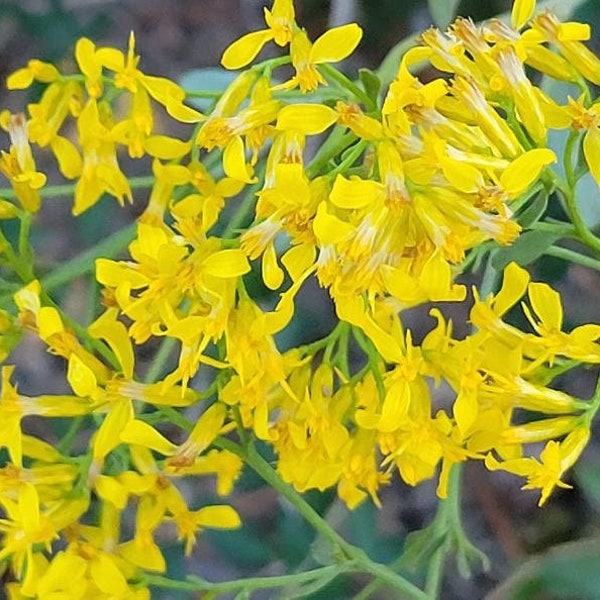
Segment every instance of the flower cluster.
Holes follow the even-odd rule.
[[[33,598],[150,598],[144,573],[166,571],[156,532],[163,523],[173,523],[189,554],[201,528],[237,528],[241,519],[228,504],[192,509],[177,484],[177,478],[213,474],[219,496],[228,496],[243,466],[243,445],[259,439],[274,449],[279,477],[299,491],[333,488],[351,509],[368,497],[378,505],[380,489],[397,475],[410,486],[438,475],[438,495],[446,497],[451,468],[470,459],[526,478],[525,488],[540,489],[542,504],[585,448],[599,399],[582,400],[551,386],[556,376],[578,366],[600,364],[600,325],[587,324],[565,332],[560,295],[513,262],[505,270],[501,289],[495,295],[473,289],[472,298],[456,277],[490,250],[509,245],[533,222],[522,219],[536,194],[563,194],[567,211],[573,211],[573,190],[579,175],[588,170],[600,185],[600,113],[587,84],[600,85],[600,60],[585,47],[589,26],[562,22],[549,12],[533,16],[533,2],[516,1],[511,26],[496,20],[481,24],[460,18],[445,32],[429,28],[401,60],[396,76],[384,94],[350,80],[332,66],[352,54],[363,35],[355,23],[331,29],[313,42],[296,22],[292,0],[277,0],[265,12],[266,28],[243,36],[226,49],[221,63],[228,69],[242,69],[206,115],[189,106],[192,95],[172,81],[139,71],[133,34],[126,54],[82,38],[74,48],[78,74],[62,74],[52,65],[34,59],[7,79],[9,89],[26,89],[35,81],[45,86],[40,100],[27,106],[28,115],[1,113],[0,124],[10,136],[10,149],[0,157],[0,171],[10,182],[13,200],[0,200],[0,220],[20,219],[22,231],[42,206],[48,177],[36,167],[35,150],[48,147],[65,179],[73,182],[73,215],[89,210],[107,193],[121,204],[132,199],[131,185],[120,164],[123,155],[152,158],[152,186],[124,261],[97,256],[94,276],[103,289],[103,312],[86,328],[74,325],[51,299],[31,265],[24,267],[27,252],[0,239],[0,255],[20,286],[0,312],[0,358],[5,362],[25,331],[38,337],[50,352],[63,358],[71,394],[26,396],[11,381],[15,366],[2,366],[0,445],[8,453],[0,466],[0,563],[11,566],[10,600]],[[312,277],[330,294],[339,322],[326,338],[282,352],[274,339],[295,317],[295,294]],[[472,333],[460,339],[438,307],[431,310],[436,324],[418,344],[402,320],[402,311],[426,302],[470,302]],[[69,441],[54,448],[40,433],[24,433],[21,422],[30,417],[71,419],[77,428],[94,427],[87,449],[75,451]],[[551,166],[557,159],[547,140],[551,130],[565,130],[583,149],[563,180]],[[144,375],[136,367],[138,349],[161,340],[179,351],[171,367]],[[543,76],[579,86],[581,96],[559,103],[535,84]],[[271,311],[252,296],[247,275],[254,263],[277,300]],[[193,128],[183,141],[154,130],[159,110]],[[255,62],[264,44],[288,48],[284,57]],[[581,241],[597,240],[575,212],[570,215]],[[215,375],[209,390],[197,391],[195,376],[204,370]],[[135,508],[135,527],[130,536],[121,530],[126,508]],[[442,74],[424,83],[415,74],[423,65]],[[284,82],[272,75],[290,64],[293,74]],[[362,349],[360,361],[349,360],[350,343]],[[200,416],[190,423],[187,408]]]

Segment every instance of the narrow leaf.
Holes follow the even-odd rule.
[[[444,28],[448,26],[454,18],[461,0],[428,0],[428,7],[431,15],[436,26],[440,28]]]

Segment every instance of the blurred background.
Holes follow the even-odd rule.
[[[490,557],[492,567],[484,573],[476,563],[473,577],[467,580],[458,575],[455,564],[448,567],[442,599],[463,600],[516,598],[540,600],[557,598],[600,599],[600,448],[597,435],[570,477],[574,490],[557,491],[543,509],[537,508],[537,494],[519,491],[519,480],[500,473],[489,474],[478,464],[469,464],[465,472],[464,516],[472,541]],[[241,34],[264,27],[261,0],[0,0],[0,107],[21,110],[40,90],[7,94],[4,84],[5,77],[33,57],[56,63],[67,72],[73,67],[72,46],[81,35],[125,51],[129,32],[134,30],[143,72],[200,84],[205,72],[195,70],[217,66],[223,49]],[[319,546],[310,527],[252,473],[244,473],[232,502],[241,514],[245,526],[237,532],[204,532],[191,559],[182,561],[181,547],[164,534],[170,577],[179,578],[190,572],[213,581],[260,575],[275,575],[300,569],[311,545]],[[376,68],[396,43],[433,23],[427,0],[296,0],[297,18],[313,40],[327,28],[356,20],[364,30],[363,42],[344,68],[352,75],[358,67]],[[374,559],[389,562],[400,553],[409,533],[428,525],[436,509],[435,486],[431,481],[412,490],[397,482],[384,491],[380,511],[368,502],[349,514],[331,493],[309,495],[311,501],[352,542],[362,546]],[[122,210],[109,198],[74,222],[67,198],[50,200],[35,225],[34,240],[42,272],[53,268],[132,221],[142,208],[147,191],[140,191],[135,206]],[[569,328],[583,322],[600,322],[599,276],[584,269],[546,257],[536,266],[538,276],[560,287],[567,307],[566,324]],[[36,341],[28,338],[9,360],[17,365],[24,394],[65,392],[64,363],[45,353]],[[318,338],[331,329],[333,311],[325,294],[309,284],[300,297],[301,329],[282,341],[283,346]],[[85,300],[90,285],[83,278],[57,293],[70,314],[85,323],[94,311]],[[510,10],[511,0],[464,0],[458,4],[458,13],[478,20]],[[352,599],[366,583],[357,577],[336,581],[309,599]],[[198,505],[212,502],[215,491],[203,481],[184,481],[185,492]],[[600,1],[582,1],[573,18],[594,24],[600,22]],[[596,373],[588,373],[565,383],[575,393],[585,398],[592,393]],[[429,326],[426,309],[411,311],[407,318],[411,328],[422,334]],[[153,598],[164,600],[187,597],[182,594],[155,590]],[[129,172],[149,173],[149,163],[137,162]],[[600,203],[597,187],[589,187],[590,201]],[[372,597],[382,600],[394,598],[383,589]],[[466,315],[458,313],[457,328],[466,327]],[[288,598],[273,592],[251,598]],[[7,149],[8,139],[1,133],[0,148]],[[591,45],[599,51],[597,30]],[[51,435],[60,436],[60,425]]]

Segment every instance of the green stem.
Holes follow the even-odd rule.
[[[43,287],[47,292],[63,286],[76,278],[87,274],[93,270],[96,258],[115,258],[134,239],[137,226],[138,224],[134,223],[106,238],[91,248],[83,252],[58,268],[41,278],[41,283]]]
[[[44,187],[39,191],[41,198],[60,198],[72,195],[75,189],[75,184],[63,184]],[[155,180],[154,176],[144,176],[142,177],[133,177],[129,179],[129,182],[131,189],[141,189],[151,187]],[[9,199],[16,199],[17,197],[13,189],[11,188],[0,188],[0,198]]]
[[[446,559],[448,552],[447,544],[442,544],[433,555],[429,562],[429,569],[425,586],[426,593],[432,598],[438,598],[440,594],[443,577],[443,572]]]
[[[377,110],[377,106],[374,100],[368,96],[368,94],[355,83],[337,69],[329,64],[322,64],[318,67],[325,75],[325,76],[337,84],[341,88],[345,89],[353,95],[364,104],[368,112]]]
[[[584,220],[579,211],[573,189],[562,187],[561,191],[565,200],[567,209],[571,220],[576,230],[579,240],[595,252],[600,253],[600,239],[589,230]]]
[[[572,157],[575,145],[578,139],[578,132],[571,132],[565,145],[564,166],[566,178],[566,183],[553,174],[553,182],[555,186],[560,192],[565,202],[565,208],[580,240],[593,251],[600,253],[600,240],[588,227],[577,206],[576,193],[577,178],[573,168],[573,161]],[[546,173],[552,173],[547,170]]]
[[[167,362],[177,342],[177,338],[165,337],[162,341],[160,346],[153,359],[143,379],[145,383],[152,383],[156,382],[162,373]]]
[[[574,263],[600,271],[600,260],[597,260],[570,249],[558,246],[550,246],[545,252],[546,255],[557,257],[569,262]]]
[[[158,575],[144,575],[143,582],[149,586],[189,592],[210,592],[214,594],[222,594],[239,590],[248,591],[298,585],[313,582],[319,579],[328,580],[350,569],[352,565],[331,565],[295,574],[266,577],[254,577],[217,583],[209,582],[197,577],[189,577],[187,581],[172,580]]]
[[[253,445],[242,447],[226,439],[218,438],[217,445],[236,454],[270,485],[274,489],[287,499],[315,530],[337,548],[341,560],[347,565],[349,561],[355,565],[354,571],[360,571],[368,573],[379,580],[404,594],[402,598],[426,600],[428,596],[413,584],[384,565],[371,560],[363,550],[347,542],[315,511],[293,487],[282,480],[277,473],[262,457]]]
[[[352,148],[348,152],[344,159],[340,163],[340,164],[330,171],[327,176],[333,178],[339,173],[343,172],[354,164],[360,157],[368,146],[369,142],[365,140],[361,140]]]
[[[533,148],[533,146],[524,128],[519,120],[518,120],[515,108],[514,103],[510,102],[511,103],[505,102],[502,106],[506,113],[508,125],[516,136],[521,145],[525,150],[529,150]]]
[[[586,411],[585,416],[589,427],[591,427],[592,420],[600,409],[600,374],[597,380],[596,388],[593,395],[590,403]]]
[[[310,180],[318,175],[324,168],[328,166],[329,162],[356,141],[357,137],[350,131],[346,131],[342,128],[336,127],[319,149],[306,169],[307,176]]]
[[[575,148],[575,144],[579,138],[579,133],[576,131],[571,131],[566,141],[563,160],[563,165],[567,182],[568,182],[569,186],[574,187],[576,183],[576,178],[573,166],[573,153]]]

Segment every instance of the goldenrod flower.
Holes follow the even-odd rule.
[[[573,487],[561,481],[563,475],[575,462],[585,447],[589,439],[590,431],[585,427],[581,426],[573,429],[561,443],[554,440],[549,441],[541,452],[539,460],[535,458],[517,458],[499,462],[490,454],[485,458],[486,467],[491,470],[503,470],[521,476],[526,476],[528,481],[522,489],[541,489],[541,494],[539,502],[540,507],[544,504],[555,487],[568,488]]]
[[[325,85],[326,81],[318,68],[319,64],[340,62],[349,56],[356,48],[362,37],[362,30],[357,24],[352,23],[328,30],[313,42],[310,41],[305,31],[300,30],[293,34],[290,46],[290,52],[295,74],[289,82],[278,85],[273,89],[292,89],[298,86],[304,94],[316,90],[319,85]]]
[[[33,213],[39,210],[41,203],[39,191],[46,183],[46,177],[43,173],[36,171],[36,167],[28,138],[28,124],[23,114],[9,116],[7,126],[11,142],[11,147],[9,153],[2,151],[0,158],[0,172],[8,178],[19,201],[25,210]]]
[[[274,0],[271,10],[264,8],[264,16],[268,29],[256,31],[243,36],[231,44],[222,55],[221,64],[228,69],[239,69],[249,64],[258,54],[266,43],[272,39],[278,46],[284,46],[291,41],[293,33],[297,28],[294,8],[292,0]]]

